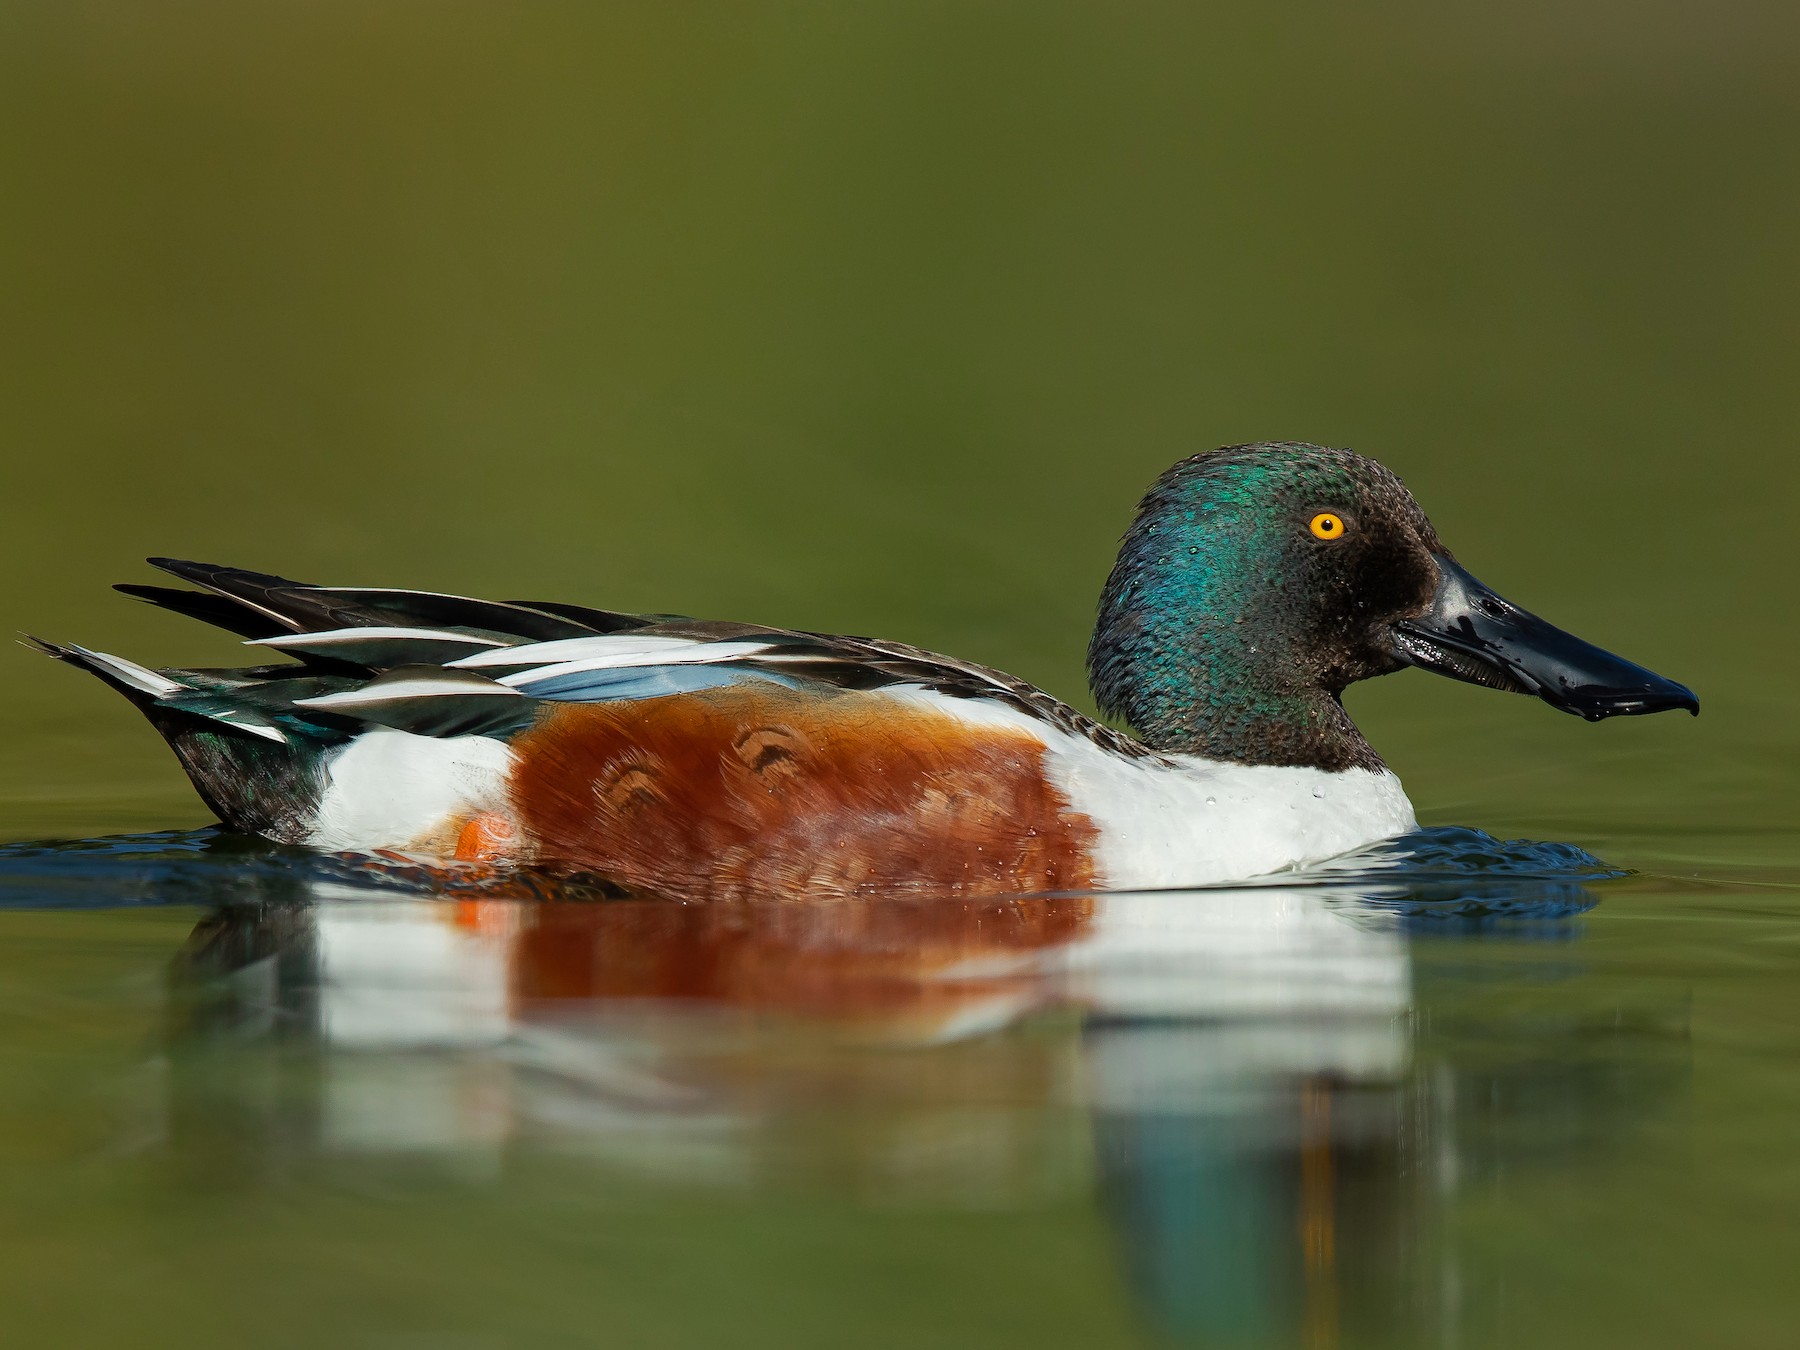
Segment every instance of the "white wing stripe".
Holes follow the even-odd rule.
[[[159,698],[190,691],[190,687],[172,680],[129,660],[77,646],[70,646],[73,650],[117,679],[142,692]]]
[[[595,636],[542,642],[510,647],[498,652],[480,652],[446,664],[456,668],[478,668],[483,666],[524,664],[547,665],[613,656],[620,657],[618,664],[630,664],[637,658],[706,645],[694,638],[657,636]]]
[[[373,706],[414,699],[436,697],[470,697],[491,696],[524,697],[517,690],[490,682],[480,684],[420,679],[377,683],[363,688],[294,700],[295,706],[327,710]]]
[[[287,743],[287,736],[277,728],[257,721],[248,715],[231,710],[206,714],[214,720],[224,722],[251,734],[283,744]]]
[[[340,629],[248,640],[243,645],[263,646],[280,650],[317,646],[354,645],[371,640],[400,639],[422,641],[439,641],[467,646],[472,645],[503,649],[507,645],[497,640],[444,630],[393,626],[360,626]]]

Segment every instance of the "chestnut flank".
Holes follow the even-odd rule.
[[[977,725],[875,692],[800,693],[775,686],[739,685],[645,701],[560,706],[512,743],[516,757],[511,786],[518,818],[540,866],[590,872],[626,887],[687,900],[732,900],[756,897],[847,897],[893,893],[987,895],[1082,889],[1093,885],[1094,827],[1045,776],[1045,746],[1027,730]]]

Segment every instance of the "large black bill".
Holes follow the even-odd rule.
[[[1438,555],[1441,582],[1428,612],[1395,625],[1395,653],[1410,664],[1488,687],[1536,695],[1555,707],[1594,721],[1615,715],[1652,713],[1681,707],[1697,715],[1699,702],[1690,689],[1585,642],[1504,600],[1449,558]]]

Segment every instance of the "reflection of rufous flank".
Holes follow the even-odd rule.
[[[685,999],[746,1008],[822,1017],[935,1022],[1011,988],[1005,977],[944,979],[943,975],[966,963],[1040,950],[1069,942],[1087,928],[1095,902],[1081,898],[1003,901],[871,900],[849,905],[826,902],[794,904],[680,905],[657,900],[525,906],[512,948],[511,982],[518,1007],[542,1000]]]
[[[800,697],[778,686],[740,686],[639,702],[561,706],[514,743],[513,799],[530,849],[543,865],[594,873],[632,889],[692,900],[860,896],[902,889],[917,894],[1013,894],[1082,889],[1092,885],[1094,828],[1045,776],[1043,745],[1026,730],[974,723],[908,706],[898,722],[893,698],[858,692]]]

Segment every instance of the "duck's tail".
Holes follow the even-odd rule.
[[[136,705],[170,745],[206,804],[230,827],[285,842],[304,842],[316,824],[330,762],[343,746],[374,726],[434,737],[509,733],[530,720],[537,701],[477,672],[446,668],[445,661],[507,645],[601,636],[647,626],[656,618],[572,606],[498,602],[409,590],[321,587],[255,571],[158,557],[151,563],[199,589],[127,584],[116,589],[169,611],[196,618],[298,662],[234,669],[151,669],[126,659],[78,646],[28,639],[38,650],[97,676]]]
[[[300,842],[316,815],[324,781],[323,764],[328,751],[343,738],[300,734],[281,726],[258,704],[251,672],[157,671],[120,657],[74,645],[56,643],[26,635],[28,646],[92,674],[133,702],[169,744],[205,804],[229,827],[286,842]]]

